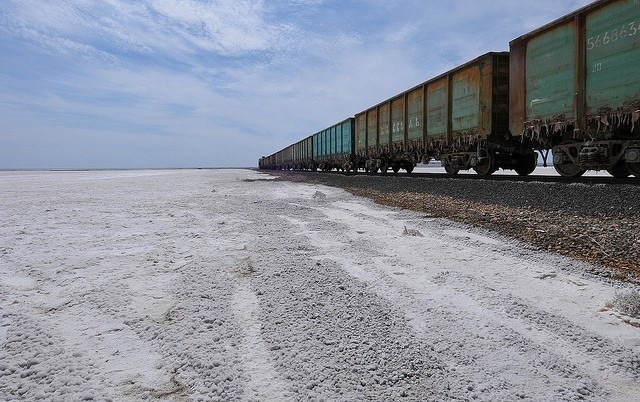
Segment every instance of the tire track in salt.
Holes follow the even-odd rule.
[[[261,311],[258,297],[245,280],[241,280],[232,297],[232,304],[235,316],[239,324],[243,336],[238,348],[243,361],[242,362],[248,382],[245,389],[245,395],[253,400],[267,400],[288,401],[293,400],[285,382],[279,375],[273,363],[265,342],[261,335],[261,326],[260,321]]]
[[[510,398],[527,395],[545,395],[552,398],[567,398],[577,395],[588,400],[600,400],[612,389],[604,385],[592,371],[584,372],[584,367],[575,364],[565,356],[557,355],[542,345],[532,345],[529,339],[515,328],[500,324],[501,320],[495,320],[495,311],[483,309],[478,303],[478,295],[474,298],[466,294],[467,288],[457,289],[449,287],[443,293],[442,284],[422,281],[420,287],[429,297],[423,298],[402,286],[398,287],[403,281],[390,275],[393,270],[386,265],[404,265],[402,259],[395,259],[390,263],[384,254],[377,257],[376,248],[365,248],[363,254],[369,261],[365,268],[358,263],[358,257],[342,267],[359,280],[369,283],[370,288],[396,305],[401,306],[413,324],[418,324],[416,331],[422,334],[424,340],[433,344],[443,359],[458,367],[458,374],[471,381],[474,391],[495,393],[500,392],[502,397]],[[362,214],[358,226],[347,229],[347,233],[365,233],[372,230],[367,225],[384,225],[390,227],[390,232],[398,231],[399,222],[389,222],[374,211],[371,216]],[[325,258],[332,258],[338,263],[345,260],[345,250],[340,242],[330,241],[336,237],[323,235],[316,238],[314,242],[325,247]],[[532,373],[526,377],[536,378],[535,373],[544,373],[543,377],[553,378],[554,390],[542,381],[530,381],[526,385],[519,382],[518,378],[501,377],[503,372],[511,371],[513,367]],[[501,357],[502,364],[493,361],[494,371],[488,375],[477,368],[485,367],[488,360],[506,352],[510,358]],[[361,238],[349,240],[349,250],[355,250],[364,245]],[[317,208],[335,220],[343,216],[334,209],[329,211]],[[465,349],[455,348],[455,338],[464,339]],[[433,308],[430,296],[446,302]],[[510,390],[522,389],[521,393],[514,394],[504,389],[505,385]],[[430,331],[439,334],[436,339],[428,335]],[[499,306],[510,306],[505,299]],[[474,339],[477,332],[482,332],[480,339]],[[426,322],[429,328],[419,328]],[[624,390],[615,395],[627,395]],[[467,287],[475,290],[472,282]],[[467,370],[467,366],[476,367]],[[466,322],[470,328],[464,327]]]

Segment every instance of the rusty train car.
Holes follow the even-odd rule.
[[[536,158],[531,144],[511,135],[508,130],[509,74],[509,54],[505,52],[488,53],[355,115],[356,127],[355,165],[369,171],[405,170],[410,173],[417,162],[426,162],[431,159],[440,160],[446,171],[453,174],[463,169],[474,169],[480,174],[491,174],[498,168],[515,169],[522,174],[529,174],[536,167]]]
[[[606,170],[615,177],[640,176],[640,67],[640,0],[617,0],[596,2],[510,42],[510,131],[532,140],[544,151],[553,150],[553,164],[559,174],[570,177],[582,175],[586,170]]]
[[[615,177],[640,176],[640,36],[640,0],[600,0],[511,41],[508,52],[488,53],[386,100],[259,161],[260,169],[281,169],[393,171],[405,170],[410,173],[417,163],[438,159],[448,174],[454,174],[461,170],[474,169],[479,175],[490,175],[498,169],[514,169],[519,175],[527,175],[536,168],[538,151],[546,162],[551,151],[554,168],[561,176],[576,177],[588,170],[606,170]]]

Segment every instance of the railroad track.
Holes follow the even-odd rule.
[[[322,172],[300,171],[278,171],[283,172],[315,174],[333,174],[349,176],[395,177],[412,178],[448,179],[469,180],[528,182],[559,183],[568,184],[576,183],[580,184],[591,185],[603,184],[608,185],[629,185],[636,186],[640,185],[640,179],[632,176],[625,178],[616,178],[609,176],[595,176],[569,177],[546,175],[534,175],[522,176],[496,173],[488,176],[484,176],[473,174],[461,174],[451,175],[444,172],[440,173],[430,172],[413,172],[409,174],[401,172],[395,173],[390,171],[385,173],[372,173],[360,171],[356,173],[351,172],[347,173],[339,171]]]

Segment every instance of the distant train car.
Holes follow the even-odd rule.
[[[640,178],[640,0],[616,0],[612,1],[598,1],[510,42],[510,131],[532,140],[540,150],[553,149],[553,165],[560,175],[569,177],[580,176],[587,170],[606,170],[616,177],[627,177],[630,173]]]
[[[299,170],[315,170],[315,165],[313,153],[313,136],[310,136],[294,144],[293,145],[293,158],[292,169]]]
[[[285,148],[275,153],[276,157],[274,158],[276,159],[275,168],[279,170],[289,170],[293,169],[294,165],[293,150],[293,145],[290,145]]]
[[[271,170],[276,168],[275,165],[275,155],[277,154],[273,154],[269,156],[262,156],[259,161],[259,168],[262,169],[266,169]]]
[[[324,171],[330,171],[334,169],[347,171],[352,169],[353,159],[354,118],[348,118],[343,121],[333,125],[317,133],[312,136],[313,146],[313,151],[314,169],[318,169]]]
[[[418,161],[426,162],[432,158],[440,160],[448,173],[454,174],[461,170],[473,169],[481,175],[491,174],[499,168],[514,169],[520,174],[526,175],[532,172],[536,165],[536,157],[530,141],[523,141],[521,137],[511,135],[508,125],[509,67],[509,54],[505,52],[491,52],[417,86],[375,106],[355,115],[356,133],[355,153],[358,166],[370,171],[387,171],[390,167],[395,173],[401,169],[411,172]]]

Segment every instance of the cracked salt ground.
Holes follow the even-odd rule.
[[[249,170],[182,170],[125,172],[0,172],[0,400],[241,400],[245,401],[330,400],[634,400],[640,385],[640,330],[603,307],[631,287],[584,274],[582,265],[566,258],[526,251],[508,239],[416,213],[379,206],[335,188],[265,180],[269,177]]]

